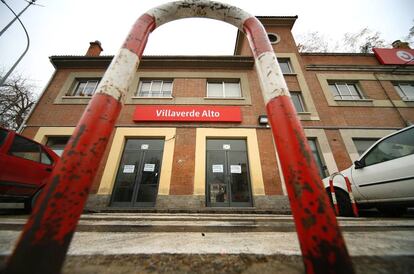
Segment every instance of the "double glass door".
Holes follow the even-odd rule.
[[[206,192],[207,206],[214,207],[248,207],[252,206],[252,201],[249,171],[246,144],[246,140],[227,140],[207,139],[206,164]]]
[[[114,191],[112,195],[111,206],[140,207],[151,207],[155,206],[158,190],[159,177],[161,169],[164,141],[159,139],[128,139],[126,143],[116,179]]]

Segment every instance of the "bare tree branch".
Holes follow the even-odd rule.
[[[36,101],[36,97],[33,92],[34,88],[30,81],[19,74],[12,74],[0,89],[0,126],[16,130],[23,122],[25,117],[28,113]]]
[[[389,47],[391,43],[386,41],[381,37],[381,33],[377,31],[374,31],[366,27],[355,33],[345,33],[342,39],[334,43],[331,41],[326,40],[324,36],[318,32],[312,32],[302,36],[298,36],[298,50],[301,52],[341,52],[358,53],[356,52],[368,53],[372,52],[372,48],[377,47],[382,48]]]

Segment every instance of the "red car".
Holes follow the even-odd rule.
[[[45,146],[18,134],[13,131],[2,128],[0,128],[0,202],[24,202],[26,211],[30,211],[46,182],[58,160],[59,156],[49,148]]]

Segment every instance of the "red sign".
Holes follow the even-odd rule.
[[[149,106],[137,106],[134,113],[133,121],[137,122],[150,121],[171,122],[175,121],[190,122],[241,122],[242,120],[240,107],[230,106],[181,106],[159,105],[156,106],[153,105]]]
[[[410,49],[394,48],[390,49],[380,48],[373,48],[373,51],[376,57],[380,62],[381,64],[388,65],[414,65],[414,49]]]

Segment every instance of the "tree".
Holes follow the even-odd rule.
[[[311,32],[304,35],[299,36],[299,41],[300,41],[297,46],[298,50],[301,52],[328,52],[328,47],[329,45],[325,38],[317,31],[313,32]]]
[[[387,46],[387,44],[384,39],[381,38],[381,32],[371,30],[366,27],[355,33],[346,33],[343,38],[343,45],[346,52],[350,52],[357,53],[355,52],[367,53],[371,53],[373,48],[383,48]]]
[[[408,32],[407,36],[404,37],[404,40],[412,44],[414,44],[414,19],[413,21],[413,25],[409,30],[409,34]]]
[[[327,41],[323,35],[318,32],[311,32],[304,35],[299,35],[297,40],[299,41],[297,47],[300,52],[329,52],[370,53],[372,52],[372,48],[379,47],[379,48],[390,47],[392,41],[386,41],[381,37],[381,33],[366,27],[355,33],[345,33],[341,40],[335,42]],[[401,39],[412,43],[414,39],[414,25],[409,30],[409,34]]]
[[[0,126],[11,129],[17,130],[24,120],[35,103],[36,97],[33,91],[35,86],[29,82],[31,81],[18,74],[12,74],[0,88]]]

